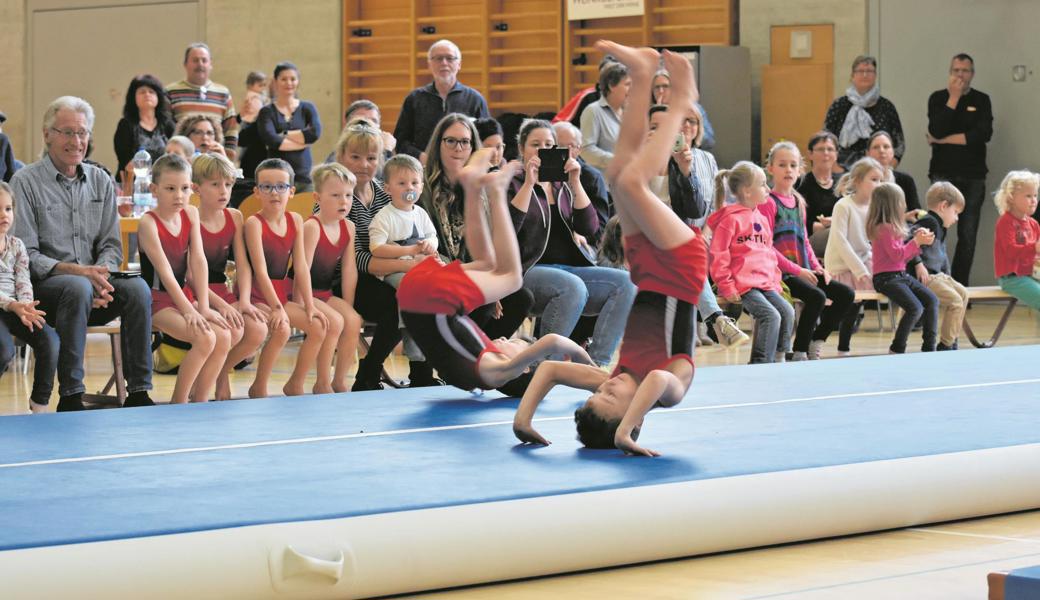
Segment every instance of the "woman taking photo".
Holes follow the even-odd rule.
[[[313,191],[310,174],[312,164],[311,145],[319,139],[322,131],[317,109],[312,103],[300,100],[297,96],[299,81],[299,70],[292,62],[281,62],[274,68],[273,101],[261,109],[257,118],[257,128],[261,141],[266,146],[268,158],[280,158],[288,162],[296,173],[296,192]]]
[[[581,315],[597,316],[588,353],[597,364],[604,366],[609,363],[620,340],[636,291],[626,270],[596,266],[586,240],[594,235],[599,227],[596,213],[580,182],[580,166],[576,160],[568,157],[564,167],[566,182],[540,182],[539,150],[555,147],[557,142],[551,123],[541,120],[528,120],[521,127],[518,141],[524,168],[513,181],[508,192],[511,213],[516,230],[524,274],[524,287],[534,294],[535,313],[540,314],[539,335],[554,333],[570,336]]]
[[[161,82],[152,75],[145,74],[135,77],[128,87],[123,108],[122,117],[118,123],[114,138],[114,146],[118,161],[117,178],[122,182],[130,182],[133,178],[125,176],[132,170],[131,160],[139,149],[144,148],[149,154],[153,163],[163,154],[170,137],[174,134],[175,125],[170,104]]]

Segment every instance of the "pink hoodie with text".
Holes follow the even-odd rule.
[[[710,275],[718,287],[719,295],[726,297],[743,294],[752,289],[781,291],[781,276],[773,246],[772,226],[767,217],[757,210],[734,204],[717,211],[708,218],[707,223],[713,233],[710,250]]]

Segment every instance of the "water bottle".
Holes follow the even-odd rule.
[[[134,156],[132,160],[133,169],[135,176],[133,190],[133,202],[134,208],[133,213],[135,217],[139,217],[152,207],[154,202],[150,189],[150,175],[152,163],[150,154],[142,147]]]

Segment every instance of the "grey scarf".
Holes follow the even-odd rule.
[[[853,105],[847,114],[838,137],[839,147],[847,148],[853,145],[856,141],[867,138],[871,135],[874,122],[865,109],[876,104],[880,96],[877,84],[861,96],[854,87],[850,85],[846,91],[846,96]]]

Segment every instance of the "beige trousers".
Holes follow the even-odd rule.
[[[927,287],[938,297],[940,304],[941,325],[940,332],[940,343],[947,347],[951,346],[960,334],[965,313],[968,302],[968,294],[964,286],[948,275],[940,273],[930,275]]]

